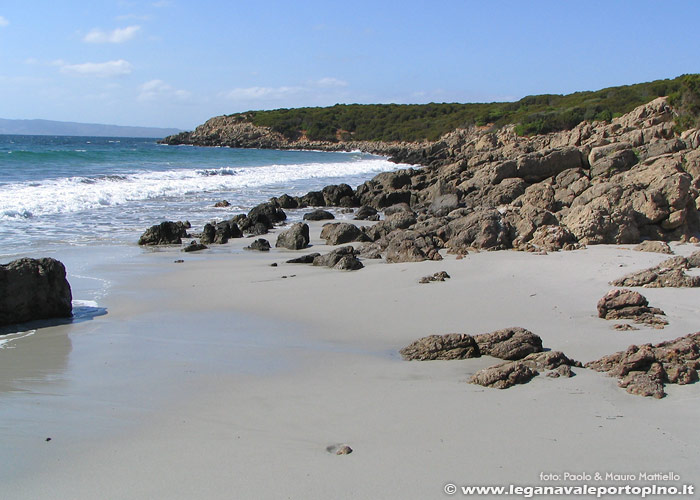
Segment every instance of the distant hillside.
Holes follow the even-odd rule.
[[[180,129],[170,128],[140,127],[66,122],[36,119],[30,120],[20,120],[0,119],[0,134],[21,135],[49,135],[72,136],[113,137],[136,137],[159,138],[178,133]]]
[[[218,117],[209,121],[220,127],[225,123],[231,129],[246,123],[281,135],[286,141],[325,141],[331,143],[355,141],[382,141],[386,142],[435,140],[452,130],[473,126],[498,128],[515,123],[517,135],[526,136],[571,129],[583,121],[608,121],[658,97],[669,96],[674,107],[681,104],[682,114],[679,126],[687,129],[698,120],[698,98],[700,75],[694,74],[676,78],[563,95],[548,94],[525,97],[515,102],[471,103],[435,103],[416,105],[379,104],[375,105],[339,104],[329,107],[282,109],[263,111],[251,111]],[[184,133],[165,142],[194,142],[204,133],[209,122],[189,136]],[[218,143],[216,133],[201,143],[211,145]],[[256,142],[250,147],[266,147]],[[226,134],[222,128],[219,135],[222,139]]]

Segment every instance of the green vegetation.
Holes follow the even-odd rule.
[[[676,128],[678,132],[691,128],[700,127],[700,74],[693,74],[681,76],[681,86],[679,90],[669,95],[669,103],[674,107],[678,114],[676,121]]]
[[[521,135],[530,135],[570,129],[585,120],[610,120],[658,97],[669,95],[678,103],[683,112],[679,118],[683,127],[696,126],[700,115],[700,75],[685,75],[672,80],[664,80],[566,95],[546,95],[528,96],[516,102],[504,102],[464,104],[452,103],[413,105],[363,105],[355,104],[318,108],[281,109],[268,111],[253,111],[232,116],[249,121],[260,126],[267,126],[291,139],[297,139],[305,135],[308,139],[329,141],[346,140],[405,141],[436,140],[442,135],[457,128],[475,125],[498,128],[508,124],[516,124],[516,132]]]

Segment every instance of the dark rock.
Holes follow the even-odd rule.
[[[294,198],[286,194],[284,194],[276,200],[279,205],[281,209],[294,209],[299,207],[298,201]]]
[[[249,250],[264,251],[269,251],[271,247],[269,241],[265,239],[260,238],[252,242],[249,246],[244,248]]]
[[[208,248],[207,246],[201,243],[197,243],[196,241],[192,241],[187,246],[183,247],[181,251],[184,252],[191,252],[203,250]]]
[[[366,234],[359,228],[352,223],[329,223],[324,225],[321,232],[320,237],[326,240],[326,245],[337,245],[357,241],[363,242],[369,240]]]
[[[71,289],[66,277],[65,266],[60,262],[51,258],[32,259],[28,258],[22,258],[11,262],[5,265],[0,265],[0,325],[7,325],[42,319],[59,318],[72,317],[72,298]]]
[[[285,262],[292,264],[311,264],[314,262],[315,258],[320,256],[322,254],[318,253],[312,253],[300,257],[288,260]]]
[[[322,195],[324,199],[324,204],[327,206],[353,206],[355,195],[352,188],[346,184],[341,184],[339,185],[328,185],[322,189]],[[351,201],[343,203],[343,199],[348,198]]]
[[[319,221],[322,220],[330,220],[335,219],[335,216],[331,213],[325,210],[321,209],[317,209],[313,211],[305,214],[304,213],[303,220]]]
[[[371,218],[378,215],[377,210],[371,207],[365,205],[359,208],[359,209],[355,214],[355,220],[372,220]]]
[[[317,192],[313,191],[315,192],[310,192],[300,198],[300,205],[304,206],[308,206],[315,207],[325,206],[325,200],[322,192]]]
[[[323,255],[319,255],[315,257],[312,263],[315,266],[323,266],[337,269],[348,270],[356,270],[364,267],[360,261],[356,257],[352,245],[338,248],[327,254]]]
[[[413,215],[415,215],[413,211],[410,207],[408,203],[400,203],[389,206],[383,210],[386,217],[399,213],[407,213]]]
[[[447,334],[445,335],[431,335],[417,340],[399,351],[403,358],[407,360],[447,360],[472,358],[480,356],[480,350],[475,340],[472,336],[464,334]]]
[[[209,244],[213,243],[218,244],[226,244],[230,238],[242,237],[242,233],[237,224],[232,221],[224,221],[214,224],[205,224],[202,234],[199,241],[204,244]]]
[[[543,350],[541,337],[521,327],[511,327],[484,334],[476,335],[475,339],[479,346],[480,350],[483,355],[488,355],[507,360],[515,360],[523,358],[532,353],[540,352]]]
[[[217,208],[223,208],[228,207],[232,204],[226,200],[222,200],[220,201],[215,203],[214,207]]]
[[[297,250],[308,247],[310,239],[309,234],[309,226],[304,223],[295,223],[287,230],[279,234],[275,246],[286,248],[292,250]]]
[[[257,205],[249,212],[247,216],[254,224],[258,222],[264,222],[264,219],[260,218],[262,214],[269,222],[268,229],[272,228],[272,224],[281,222],[287,219],[285,212],[281,208],[277,202],[268,202]]]
[[[139,245],[153,245],[176,244],[181,244],[183,237],[189,237],[186,230],[191,227],[189,222],[179,222],[165,221],[146,230],[141,236],[138,242]]]

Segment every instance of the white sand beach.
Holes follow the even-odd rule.
[[[673,472],[681,479],[656,485],[700,484],[700,384],[666,386],[667,396],[659,400],[629,394],[605,374],[574,367],[574,378],[535,377],[531,382],[500,391],[466,383],[477,370],[501,362],[492,357],[454,361],[403,361],[397,350],[426,334],[480,333],[521,325],[542,337],[545,346],[584,363],[637,344],[673,339],[700,330],[697,289],[640,289],[652,305],[665,310],[669,324],[662,330],[613,331],[612,322],[597,318],[596,303],[610,288],[608,281],[661,262],[665,255],[632,251],[630,246],[592,246],[587,249],[543,255],[511,251],[472,253],[460,260],[448,254],[443,261],[393,264],[365,259],[363,270],[348,272],[284,262],[303,253],[329,251],[319,238],[321,223],[312,223],[312,248],[297,252],[275,249],[267,253],[240,250],[252,240],[242,238],[200,254],[183,254],[176,247],[142,251],[108,271],[119,277],[101,304],[107,314],[66,325],[43,328],[0,351],[1,452],[0,497],[16,499],[210,499],[445,498],[444,485],[581,485],[587,481],[541,481],[541,474],[629,474]],[[444,270],[452,277],[448,281],[418,284],[420,277]],[[588,481],[593,485],[652,484],[639,481]],[[674,244],[678,255],[690,255],[697,246]],[[335,455],[335,447],[346,444],[354,450],[348,455]]]

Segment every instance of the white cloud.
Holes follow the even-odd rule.
[[[306,89],[302,87],[287,86],[275,87],[256,87],[241,88],[237,88],[221,93],[222,97],[232,100],[246,100],[269,99],[282,99],[292,95],[298,94],[305,91]]]
[[[8,20],[2,16],[0,16],[0,27],[5,27],[9,25],[10,24]]]
[[[123,43],[132,39],[133,39],[141,27],[137,25],[135,25],[122,28],[118,28],[111,31],[103,31],[96,28],[90,31],[83,39],[84,42],[91,43]]]
[[[54,61],[54,65],[60,66],[62,73],[71,74],[85,76],[92,76],[104,78],[108,78],[129,75],[132,71],[132,65],[127,61],[121,59],[119,60],[97,63],[90,62],[79,64],[65,64],[62,60]]]
[[[189,91],[176,89],[162,80],[156,79],[146,82],[141,85],[138,99],[142,101],[151,101],[159,99],[166,99],[170,100],[174,99],[179,100],[185,100],[190,98],[191,94]]]
[[[348,83],[342,80],[336,78],[330,77],[325,77],[315,82],[316,85],[320,87],[347,87]]]

